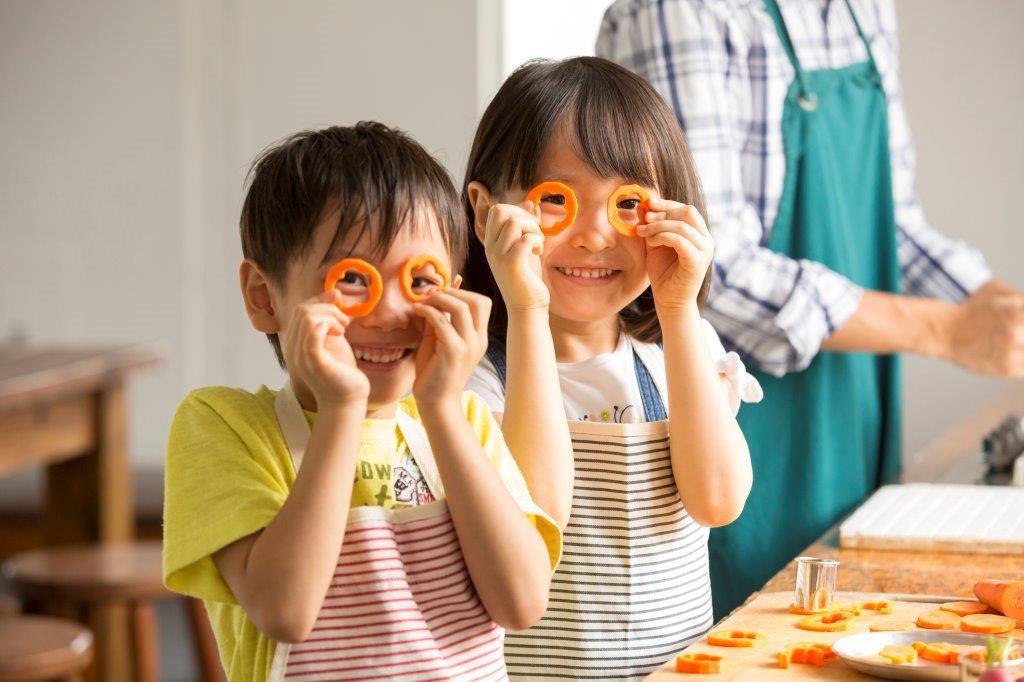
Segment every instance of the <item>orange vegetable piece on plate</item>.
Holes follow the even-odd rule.
[[[959,654],[963,647],[957,645],[946,643],[931,643],[915,642],[912,646],[918,653],[921,659],[927,660],[938,663],[949,664],[956,664],[958,661]]]
[[[974,594],[981,601],[1005,616],[1024,621],[1024,580],[1009,581],[985,579],[976,583],[974,587]]]
[[[853,613],[848,611],[834,611],[810,616],[801,620],[797,623],[797,627],[807,630],[823,632],[833,632],[848,630],[852,621],[857,616]]]
[[[340,310],[350,317],[358,317],[367,315],[372,311],[382,297],[383,287],[380,273],[370,264],[360,259],[348,258],[335,263],[329,270],[324,280],[324,292],[330,291],[335,288],[339,280],[349,272],[354,272],[364,276],[367,281],[367,291],[366,300],[354,304],[346,305],[340,302],[337,305]]]
[[[716,674],[722,672],[725,668],[725,663],[723,657],[710,654],[696,653],[694,654],[682,654],[676,657],[676,672],[694,674]]]
[[[1002,634],[1010,632],[1015,629],[1016,621],[1012,618],[1005,616],[990,614],[974,614],[962,617],[960,624],[963,631],[990,634]]]
[[[417,302],[425,299],[437,291],[446,289],[450,286],[451,280],[450,276],[439,259],[429,254],[421,254],[408,260],[403,267],[401,273],[401,284],[403,292],[410,302]],[[416,269],[431,265],[435,272],[442,280],[442,285],[432,288],[427,294],[419,294],[413,291],[413,283]]]
[[[862,602],[858,605],[860,609],[875,611],[880,614],[890,614],[892,611],[892,602],[885,600],[879,601],[870,601]]]
[[[887,645],[880,651],[878,655],[892,664],[910,664],[917,662],[918,652],[914,647],[909,645]]]
[[[708,634],[708,644],[715,646],[732,647],[752,647],[763,642],[767,638],[762,634],[750,631],[724,630],[713,632]]]
[[[910,621],[894,619],[883,619],[874,622],[869,625],[869,630],[873,632],[892,631],[904,631],[913,630],[915,627],[914,623]]]
[[[975,601],[955,601],[942,604],[939,608],[942,610],[952,612],[961,617],[974,614],[980,614],[987,613],[989,609],[988,605]]]
[[[541,224],[541,230],[544,235],[549,236],[556,235],[573,224],[576,218],[578,210],[577,198],[573,190],[566,184],[556,181],[547,181],[539,184],[530,190],[525,199],[534,203],[536,207],[541,207],[541,200],[546,195],[563,196],[565,214],[563,218],[550,225]]]
[[[917,625],[921,628],[943,630],[955,630],[959,629],[960,623],[960,618],[957,614],[939,609],[935,609],[924,613],[919,616],[917,620]]]
[[[806,664],[820,667],[837,659],[837,655],[832,650],[831,646],[827,644],[805,642],[791,645],[778,653],[778,664],[780,668],[788,668],[793,664]]]

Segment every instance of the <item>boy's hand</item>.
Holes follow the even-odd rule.
[[[345,337],[346,328],[351,319],[336,306],[340,292],[332,290],[320,294],[298,305],[282,335],[282,349],[289,372],[305,383],[313,393],[320,410],[326,405],[346,405],[367,400],[369,393],[369,383],[365,374],[357,367],[353,352]]]
[[[536,309],[547,309],[550,299],[548,290],[542,278],[540,257],[544,247],[544,236],[540,228],[540,220],[535,214],[536,208],[533,202],[527,201],[517,206],[505,204],[496,204],[489,209],[485,226],[484,245],[488,263],[507,307],[510,312]]]
[[[714,242],[704,220],[695,207],[654,197],[648,204],[653,210],[646,213],[646,224],[640,226],[637,231],[638,236],[645,238],[647,246],[647,267],[657,308],[661,313],[694,305],[713,256]]]
[[[436,294],[422,302],[414,304],[414,313],[425,320],[424,336],[415,358],[416,374],[412,392],[418,404],[460,404],[462,392],[473,369],[483,356],[487,346],[487,327],[491,302],[486,296],[453,288]]]

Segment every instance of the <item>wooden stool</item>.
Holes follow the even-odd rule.
[[[28,609],[37,610],[68,604],[76,606],[80,619],[90,623],[98,609],[113,604],[127,604],[131,613],[134,677],[139,682],[151,682],[159,679],[159,660],[155,602],[177,597],[162,585],[161,544],[157,541],[139,541],[130,543],[66,546],[39,549],[13,556],[4,563],[3,572],[12,589],[23,598]],[[224,679],[215,642],[203,605],[196,600],[188,599],[188,610],[203,681],[210,682]],[[96,642],[102,651],[103,642]]]
[[[85,627],[71,620],[38,616],[1,616],[0,621],[0,682],[31,682],[57,679],[77,682],[92,660],[93,652],[93,634]]]

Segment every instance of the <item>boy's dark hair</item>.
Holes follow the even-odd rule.
[[[386,252],[407,220],[419,225],[425,209],[434,211],[452,263],[453,275],[460,270],[465,259],[469,232],[451,176],[425,149],[405,133],[376,122],[360,122],[353,126],[339,126],[300,132],[263,151],[254,162],[247,177],[248,186],[239,221],[243,256],[254,261],[276,284],[283,284],[288,266],[311,247],[317,224],[336,211],[340,215],[331,249],[352,229],[367,231],[373,223],[371,241],[375,256]],[[285,364],[277,334],[267,334],[283,369]]]
[[[707,215],[698,177],[678,121],[656,91],[643,78],[610,61],[594,57],[578,57],[559,61],[533,60],[520,67],[505,81],[482,116],[471,150],[463,187],[463,203],[471,225],[475,224],[475,214],[466,190],[471,180],[483,183],[492,194],[501,194],[512,188],[528,189],[538,183],[537,166],[549,139],[559,126],[568,123],[576,152],[599,176],[622,176],[629,183],[658,188],[662,197],[695,206],[706,219]],[[471,233],[465,280],[466,288],[491,296],[494,302],[490,319],[490,334],[496,338],[505,339],[508,315],[478,239]],[[624,332],[642,341],[658,342],[662,336],[650,287],[619,315]],[[709,268],[697,298],[702,307],[707,299],[711,280]]]

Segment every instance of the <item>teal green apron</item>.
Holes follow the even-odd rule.
[[[766,395],[761,404],[743,406],[738,419],[749,443],[753,468],[753,487],[741,517],[731,525],[710,532],[710,564],[716,618],[730,612],[878,486],[898,473],[900,465],[900,425],[899,364],[897,356],[820,352],[807,369],[778,378],[755,371]],[[785,99],[782,123],[786,158],[786,174],[778,213],[766,247],[791,257],[819,262],[866,288],[897,293],[900,283],[891,179],[886,100],[870,46],[855,16],[854,21],[868,52],[868,61],[843,68],[802,71],[776,1],[764,0],[796,74]]]

